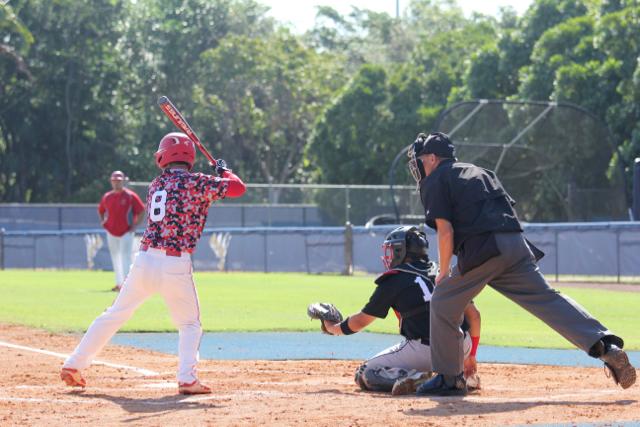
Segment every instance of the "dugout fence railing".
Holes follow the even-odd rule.
[[[376,274],[382,271],[381,246],[385,235],[395,226],[377,226],[369,227],[348,225],[341,227],[239,227],[207,228],[193,256],[194,268],[198,271],[304,272],[312,274],[328,273],[339,274]],[[640,222],[603,222],[599,223],[575,223],[525,224],[526,237],[547,254],[539,264],[543,273],[554,281],[596,281],[640,283]],[[103,229],[87,230],[37,231],[7,231],[0,233],[0,268],[51,269],[84,269],[111,270],[111,264]],[[435,236],[431,230],[426,229],[431,245],[429,252],[432,259],[437,259]]]

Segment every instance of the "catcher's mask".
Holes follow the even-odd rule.
[[[428,243],[425,233],[420,231],[414,226],[401,226],[390,232],[386,237],[382,246],[383,252],[382,260],[384,265],[387,270],[392,268],[404,262],[407,257],[417,260],[428,260],[427,249],[428,251]]]
[[[422,133],[418,134],[414,142],[409,149],[407,154],[409,158],[408,167],[415,181],[419,184],[421,180],[425,178],[426,174],[423,163],[418,157],[425,154],[433,154],[442,158],[454,158],[455,149],[449,138],[446,134],[439,132],[435,132],[428,135]]]

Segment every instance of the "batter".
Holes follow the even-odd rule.
[[[89,367],[92,361],[117,331],[146,299],[157,292],[162,296],[179,331],[179,364],[177,376],[179,394],[197,394],[210,393],[212,389],[199,381],[196,370],[199,346],[202,332],[198,299],[192,273],[191,256],[200,237],[206,221],[209,207],[214,201],[229,197],[241,197],[246,189],[241,179],[230,171],[222,159],[214,166],[219,177],[191,172],[195,159],[195,144],[183,133],[170,133],[163,138],[155,155],[156,163],[163,173],[153,180],[149,188],[146,207],[148,216],[147,226],[142,239],[140,250],[118,296],[111,307],[95,319],[74,351],[65,362],[60,374],[62,380],[69,386],[86,387],[81,370]]]

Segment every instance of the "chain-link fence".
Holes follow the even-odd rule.
[[[206,227],[297,227],[342,226],[348,222],[357,225],[395,223],[394,207],[388,185],[357,185],[247,184],[248,190],[242,198],[235,199],[229,198],[213,204],[209,211]],[[9,231],[62,230],[75,230],[100,228],[96,204],[0,204],[0,226]],[[403,222],[416,223],[421,221],[419,198],[415,186],[399,186],[393,199],[406,212],[414,215],[402,215]],[[131,182],[128,186],[146,200],[149,182]]]
[[[395,211],[388,185],[326,185],[304,184],[256,184],[248,183],[245,195],[237,199],[225,199],[222,203],[213,205],[211,212],[212,219],[207,225],[214,226],[341,226],[348,222],[357,225],[395,223]],[[420,201],[414,185],[403,185],[395,188],[394,203],[402,208],[402,222],[416,223],[422,221]],[[149,182],[131,182],[129,186],[145,200]],[[237,220],[234,224],[229,223],[230,218]],[[232,212],[229,216],[221,210]]]
[[[381,247],[385,235],[395,226],[380,226],[368,227],[347,225],[342,227],[280,227],[206,228],[193,256],[194,268],[200,271],[237,271],[326,273],[349,274],[361,272],[373,274],[382,272]],[[525,224],[525,236],[546,253],[539,266],[549,279],[559,281],[581,281],[640,282],[640,223],[636,222],[603,223]],[[111,270],[111,263],[102,230],[27,232],[14,231],[0,234],[0,266],[7,268],[46,268]],[[430,241],[429,256],[437,261],[436,238],[432,230],[426,229]]]

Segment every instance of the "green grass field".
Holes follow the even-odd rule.
[[[287,273],[196,273],[195,277],[200,299],[203,328],[208,331],[318,331],[318,323],[310,321],[306,315],[306,307],[310,302],[326,301],[335,303],[345,315],[360,311],[374,288],[373,277],[367,276],[352,277]],[[53,331],[84,331],[95,317],[111,304],[116,294],[109,291],[112,285],[112,272],[7,270],[0,273],[0,322],[26,325]],[[488,345],[570,349],[571,345],[540,321],[490,288],[486,288],[475,301],[482,314],[482,343]],[[624,338],[628,349],[640,349],[640,335],[637,328],[640,323],[640,292],[619,292],[591,289],[559,288],[565,293],[580,303],[605,325]],[[162,300],[156,296],[147,301],[123,327],[121,331],[170,331],[175,330]],[[392,312],[386,319],[377,321],[367,330],[374,332],[397,333],[397,320]]]

